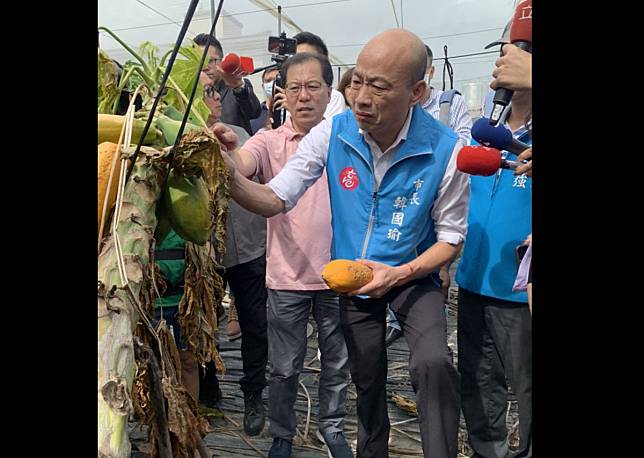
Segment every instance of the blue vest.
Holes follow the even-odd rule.
[[[351,109],[333,117],[326,169],[329,187],[333,234],[331,252],[331,259],[350,259],[363,258],[395,266],[410,262],[437,241],[431,213],[438,189],[458,138],[455,133],[428,114],[418,104],[413,108],[408,137],[399,147],[378,189],[376,189],[371,151],[360,132]]]
[[[488,177],[478,176],[471,176],[471,191],[468,221],[468,230],[462,258],[456,276],[456,280],[460,287],[475,293],[504,300],[527,303],[527,292],[512,292],[518,269],[515,252],[517,246],[521,245],[531,231],[532,179],[525,176],[514,176],[514,170],[501,169],[500,172]],[[523,143],[532,144],[527,131],[520,131],[517,137]],[[510,160],[517,160],[515,155],[504,150],[503,154]],[[472,139],[472,145],[478,144]]]

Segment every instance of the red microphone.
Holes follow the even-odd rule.
[[[228,53],[221,61],[220,67],[223,72],[230,75],[242,77],[251,74],[254,70],[254,65],[251,57],[239,56],[233,53]]]
[[[522,0],[516,7],[510,31],[510,40],[512,44],[525,51],[531,52],[532,32],[532,0]],[[492,112],[490,116],[490,124],[496,127],[504,110],[512,99],[513,91],[501,87],[496,90],[494,97]]]
[[[500,151],[498,149],[481,146],[464,146],[459,152],[457,158],[457,168],[459,171],[473,175],[487,176],[491,176],[501,168],[515,170],[520,164],[519,162],[502,159]]]

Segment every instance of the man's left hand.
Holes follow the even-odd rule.
[[[519,166],[515,169],[514,175],[520,175],[524,173],[529,177],[532,177],[532,148],[530,147],[522,152],[518,157],[517,160],[520,161],[531,159],[527,163]]]
[[[403,266],[393,267],[385,264],[364,259],[357,259],[356,261],[371,268],[373,272],[373,280],[359,289],[348,293],[348,295],[366,295],[375,298],[379,298],[383,296],[401,280],[405,277],[409,270]]]
[[[449,273],[449,268],[445,266],[442,266],[439,272],[439,276],[441,280],[441,284],[442,290],[445,296],[446,302],[449,298],[449,290],[451,283],[451,279]]]

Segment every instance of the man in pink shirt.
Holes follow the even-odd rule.
[[[280,213],[268,219],[266,285],[268,289],[268,309],[269,409],[270,430],[274,439],[268,458],[290,457],[292,439],[296,432],[296,419],[294,407],[298,389],[298,378],[303,365],[307,347],[306,328],[311,307],[318,327],[318,342],[321,353],[321,370],[319,386],[319,431],[333,458],[349,458],[354,456],[342,432],[349,375],[347,350],[341,326],[338,295],[328,289],[319,275],[329,261],[332,234],[329,193],[326,179],[321,179],[307,190],[295,208],[287,213]],[[242,174],[248,177],[263,175],[267,182],[280,172],[290,157],[294,155],[301,139],[317,124],[330,122],[323,117],[331,95],[333,75],[328,59],[320,55],[309,53],[298,53],[285,62],[281,71],[290,117],[279,129],[259,132],[231,154]]]

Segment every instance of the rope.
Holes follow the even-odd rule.
[[[308,408],[307,406],[307,416],[305,426],[304,437],[308,439],[308,434],[310,421],[311,413],[311,400],[310,396],[306,387],[302,382],[303,381],[298,381],[299,384],[303,389],[306,395]]]
[[[453,68],[447,57],[447,49],[448,49],[447,45],[444,45],[443,49],[444,49],[445,60],[443,68],[443,84],[442,89],[444,92],[445,88],[445,73],[447,69],[448,76],[450,80],[450,89],[453,89]]]

